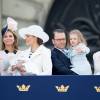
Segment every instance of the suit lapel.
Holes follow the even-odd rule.
[[[66,56],[63,52],[56,48],[54,48],[57,53],[61,56],[66,58]]]

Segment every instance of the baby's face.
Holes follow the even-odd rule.
[[[70,34],[70,44],[71,46],[75,46],[79,44],[79,39],[77,35],[78,34]]]

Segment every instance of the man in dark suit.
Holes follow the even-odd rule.
[[[66,35],[64,29],[56,29],[55,31],[54,29],[52,40],[52,44],[53,42],[54,48],[52,49],[51,56],[53,65],[53,69],[52,74],[55,75],[78,75],[76,73],[72,71],[70,66],[71,64],[71,63],[68,57],[67,56],[67,49],[65,48],[66,46]]]

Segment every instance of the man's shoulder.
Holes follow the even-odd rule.
[[[56,48],[52,48],[51,51],[53,53],[59,53],[61,51]]]
[[[53,55],[60,56],[64,56],[64,55],[59,49],[55,48],[54,47],[51,51],[52,56]]]
[[[60,50],[56,48],[52,48],[52,52],[62,52]]]

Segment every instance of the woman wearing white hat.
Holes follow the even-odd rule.
[[[18,41],[16,33],[17,27],[17,22],[13,19],[10,17],[8,17],[7,20],[7,25],[6,26],[2,28],[1,34],[2,36],[1,40],[2,50],[0,52],[0,74],[3,75],[9,75],[8,70],[9,65],[10,67],[10,61],[11,63],[12,59],[16,58],[18,53],[20,52],[18,49]]]
[[[29,49],[28,49],[24,51],[19,55],[18,60],[21,61],[21,59],[23,63],[17,64],[15,65],[15,69],[17,68],[22,73],[20,74],[25,74],[30,73],[31,76],[31,74],[40,75],[51,75],[52,73],[52,66],[51,55],[51,51],[42,44],[46,42],[49,40],[49,36],[45,33],[41,27],[37,25],[33,25],[26,28],[23,28],[19,30],[19,34],[24,40],[25,38],[26,44],[26,45],[30,46]]]

